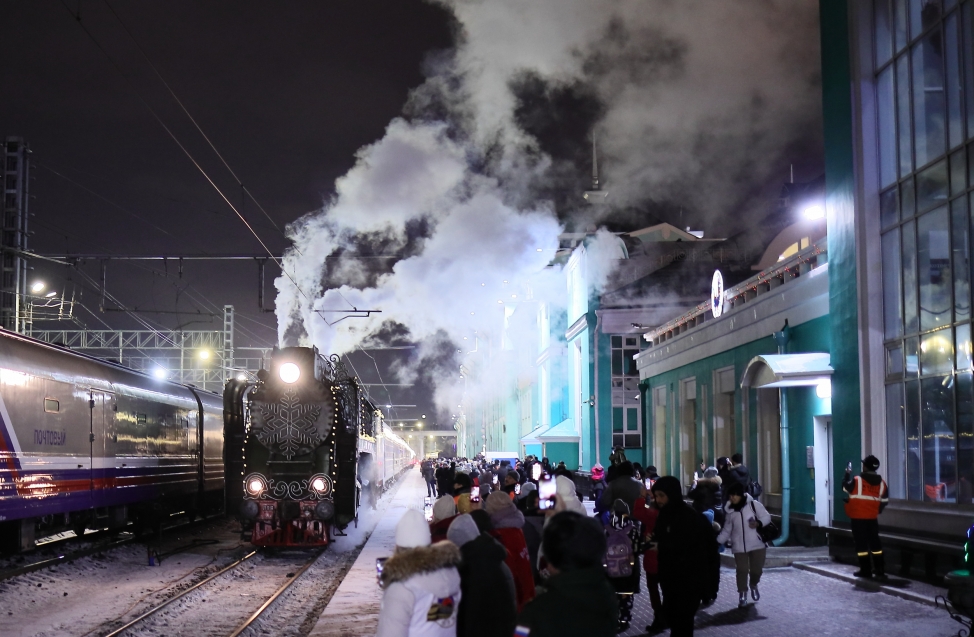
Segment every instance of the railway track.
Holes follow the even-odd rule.
[[[32,552],[21,554],[30,561],[26,564],[0,569],[0,582],[19,576],[107,551],[123,546],[141,541],[147,541],[146,537],[140,537],[127,528],[119,532],[103,530],[81,536],[68,537],[39,544]],[[221,518],[224,514],[220,513],[190,521],[183,521],[163,527],[161,532],[166,533],[192,528]],[[71,549],[72,544],[91,541],[93,545]],[[53,556],[43,557],[37,553],[51,551],[56,552]]]
[[[94,631],[88,634],[110,637],[135,634],[193,635],[197,637],[240,637],[260,621],[321,557],[323,551],[317,551],[312,555],[266,555],[252,550],[220,570],[173,596],[155,605],[123,625],[106,632]],[[263,599],[259,604],[252,598]]]

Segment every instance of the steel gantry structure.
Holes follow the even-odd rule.
[[[249,376],[267,364],[272,349],[251,347],[234,348],[234,307],[226,304],[223,309],[223,329],[206,331],[162,330],[31,330],[29,335],[37,339],[101,358],[108,358],[128,367],[178,382],[195,385],[205,390],[220,391],[227,380],[235,376]],[[237,356],[241,349],[247,356]]]

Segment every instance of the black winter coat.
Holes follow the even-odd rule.
[[[618,607],[617,597],[607,578],[603,567],[599,566],[593,568],[568,571],[552,576],[547,583],[547,590],[528,603],[518,617],[517,624],[530,629],[530,637],[584,637],[603,636],[610,637],[616,634]]]
[[[507,552],[503,545],[486,533],[460,547],[462,562],[459,568],[462,595],[458,613],[457,637],[505,637],[513,635],[517,614],[513,576],[505,563]]]
[[[672,500],[661,509],[654,529],[653,540],[658,543],[658,577],[664,593],[692,596],[699,600],[715,599],[719,587],[720,563],[716,534],[711,523],[701,514],[680,500]]]

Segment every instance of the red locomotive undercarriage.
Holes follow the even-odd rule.
[[[314,514],[317,501],[309,500],[280,502],[264,500],[257,502],[259,511],[253,527],[251,542],[259,546],[293,546],[298,547],[325,546],[330,543],[330,523],[315,518]]]

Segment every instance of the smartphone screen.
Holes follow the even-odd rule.
[[[551,476],[543,477],[539,482],[539,510],[545,510],[553,508],[555,504],[554,498],[556,491],[556,482],[555,478]]]
[[[381,557],[376,559],[376,570],[377,580],[380,587],[382,587],[381,575],[383,571],[384,565],[388,558],[389,557]]]
[[[532,467],[532,479],[536,481],[540,479],[542,474],[542,470],[543,468],[541,464],[535,463]]]
[[[499,482],[498,476],[495,473],[492,477],[492,483],[494,484],[498,484]]]
[[[521,485],[519,484],[515,484],[514,487],[515,494],[518,495],[521,493]]]
[[[653,484],[656,481],[650,478],[645,478],[644,481],[645,488],[648,490],[651,489]]]
[[[470,502],[480,502],[480,486],[472,486],[470,493]]]

